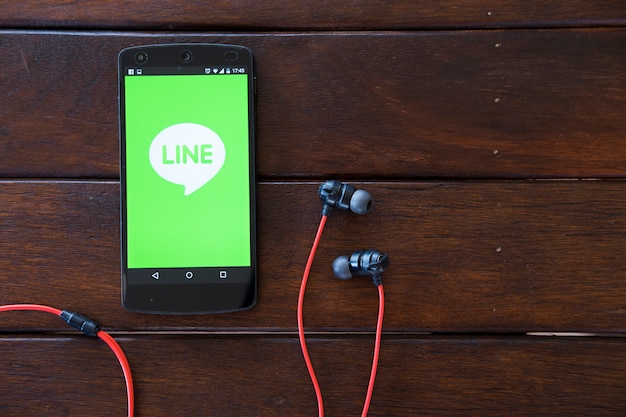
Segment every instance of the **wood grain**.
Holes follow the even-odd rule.
[[[332,278],[330,264],[336,256],[369,246],[389,252],[392,264],[384,276],[386,307],[381,359],[369,416],[623,416],[626,409],[626,267],[623,262],[626,243],[626,147],[626,4],[621,0],[510,0],[494,3],[473,0],[267,1],[220,0],[208,1],[28,0],[3,4],[0,16],[0,92],[0,304],[25,302],[49,304],[85,314],[113,332],[130,359],[136,384],[137,416],[309,416],[317,414],[315,398],[298,345],[295,310],[300,279],[321,211],[316,191],[320,180],[335,177],[369,189],[377,202],[367,217],[335,212],[329,220],[307,289],[304,318],[309,348],[325,398],[326,416],[359,415],[364,398],[372,355],[377,304],[375,288],[365,279],[342,282]],[[116,60],[118,51],[127,46],[173,42],[243,43],[254,51],[257,74],[257,127],[259,303],[253,310],[234,314],[172,317],[129,313],[121,308],[119,261],[119,157]],[[28,311],[0,314],[0,416],[125,416],[126,400],[122,373],[113,355],[102,342],[80,335],[53,316]],[[527,332],[588,332],[588,337],[530,337]]]
[[[18,3],[7,2],[3,7],[0,26],[8,27],[57,28],[111,28],[172,30],[226,28],[230,30],[299,29],[367,29],[472,28],[481,27],[485,28],[589,26],[626,25],[626,8],[620,0],[597,0],[591,3],[581,0],[534,1],[512,0],[491,4],[474,0],[427,0],[418,2],[403,0],[389,2],[378,0],[345,2],[301,0],[286,3],[276,0],[253,2],[238,0],[217,0],[209,3],[200,1],[159,1],[158,6],[153,2],[142,0],[127,2],[116,0],[95,0],[78,2],[50,0],[40,1],[30,0]]]
[[[619,339],[585,338],[473,337],[461,338],[439,337],[406,338],[386,337],[383,342],[380,365],[369,416],[392,416],[414,415],[435,416],[528,416],[622,416],[626,405],[624,385],[626,345]],[[307,416],[316,415],[316,403],[296,337],[172,336],[127,336],[118,338],[130,361],[135,376],[137,396],[137,416]],[[122,374],[111,352],[99,341],[76,336],[59,338],[41,337],[0,337],[1,368],[0,411],[3,416],[43,415],[50,416],[87,415],[94,416],[125,415],[125,394]],[[372,342],[370,337],[329,337],[309,337],[309,346],[324,395],[326,415],[358,415],[364,399],[371,357]]]
[[[623,139],[626,129],[626,54],[616,53],[626,48],[626,30],[602,30],[329,33],[307,34],[173,34],[0,32],[0,55],[5,56],[0,86],[6,97],[0,105],[0,177],[119,178],[116,61],[117,51],[129,45],[165,42],[225,42],[245,44],[253,49],[257,65],[257,153],[259,177],[267,179],[322,178],[333,176],[367,179],[624,177],[626,154]]]
[[[496,332],[561,331],[626,332],[626,268],[622,260],[626,243],[626,223],[622,212],[626,206],[625,181],[575,181],[477,182],[370,183],[362,185],[375,196],[375,208],[365,217],[336,211],[330,219],[313,269],[305,303],[305,324],[312,330],[371,331],[375,324],[377,301],[376,289],[366,279],[343,282],[333,279],[330,266],[334,257],[370,246],[389,253],[392,263],[384,278],[388,304],[385,327],[388,332]],[[50,304],[84,313],[111,329],[136,330],[186,329],[244,331],[293,331],[296,323],[295,309],[300,279],[322,210],[316,193],[318,183],[261,183],[258,188],[259,303],[251,312],[212,316],[165,317],[128,313],[120,306],[119,249],[119,185],[114,182],[3,181],[0,185],[0,244],[4,254],[0,259],[0,303],[34,302]],[[63,330],[64,323],[50,320],[40,325],[30,321],[28,312],[2,319],[2,328]]]

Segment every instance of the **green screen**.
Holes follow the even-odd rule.
[[[124,76],[125,94],[126,210],[127,258],[128,268],[154,268],[251,266],[249,157],[248,84],[247,74],[226,75],[162,75]]]

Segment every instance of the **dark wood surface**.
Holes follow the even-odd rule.
[[[119,178],[116,57],[120,49],[130,45],[181,41],[229,42],[251,46],[256,58],[258,83],[258,175],[264,179],[325,178],[329,175],[373,179],[441,178],[515,178],[612,177],[624,175],[623,133],[626,129],[623,111],[626,101],[626,53],[626,30],[574,29],[570,30],[370,33],[262,34],[216,34],[196,35],[62,32],[44,33],[13,31],[1,33],[0,54],[7,59],[0,85],[7,99],[0,115],[1,135],[11,138],[0,145],[0,175],[12,177],[60,177]]]
[[[78,2],[46,0],[26,3],[4,2],[0,24],[7,27],[57,27],[106,29],[112,28],[176,30],[216,28],[265,30],[278,28],[287,30],[306,29],[322,30],[351,29],[425,29],[486,27],[490,28],[535,27],[610,26],[626,24],[626,6],[621,0],[597,0],[593,2],[581,0],[511,0],[495,3],[473,0],[428,0],[417,2],[410,0],[385,1],[379,0],[359,0],[350,2],[302,0],[287,3],[279,0],[252,2],[243,0],[189,1],[183,2],[162,0],[158,2],[143,0],[130,2],[118,0],[95,0]]]
[[[516,415],[549,416],[578,415],[622,416],[626,403],[624,384],[626,346],[621,339],[596,338],[490,337],[385,337],[374,398],[371,405],[371,416],[419,416]],[[211,335],[167,336],[118,336],[133,366],[138,398],[137,415],[158,416],[317,416],[315,398],[294,337]],[[125,390],[115,358],[101,342],[77,337],[2,337],[0,348],[4,368],[11,368],[11,378],[5,378],[0,387],[0,411],[4,416],[57,415],[123,416],[125,412]],[[323,389],[327,415],[360,415],[368,378],[372,344],[369,336],[330,336],[309,338],[311,357],[318,366],[318,377]],[[42,358],[47,358],[46,367],[41,366]]]
[[[79,2],[40,1],[2,4],[0,15],[0,247],[0,303],[43,303],[85,314],[113,333],[128,355],[136,381],[137,416],[315,416],[315,398],[298,345],[295,310],[302,271],[320,216],[319,181],[332,177],[351,181],[373,193],[376,205],[366,217],[337,212],[331,216],[309,281],[304,314],[310,350],[322,387],[328,416],[360,414],[369,374],[377,307],[376,289],[366,279],[343,282],[333,279],[330,264],[336,256],[369,246],[389,252],[392,264],[385,274],[386,312],[380,365],[370,416],[623,416],[626,412],[626,267],[623,260],[626,243],[626,5],[621,1],[507,1],[494,4],[477,1],[240,2],[94,1]],[[253,50],[257,69],[257,120],[259,303],[253,310],[235,314],[173,317],[128,313],[120,305],[119,242],[119,174],[116,57],[127,46],[162,42],[223,42],[247,45]],[[19,312],[0,314],[0,415],[91,416],[125,415],[126,401],[121,369],[104,343],[75,333],[57,318],[39,313]]]
[[[320,330],[370,330],[374,326],[377,304],[376,289],[365,279],[342,282],[333,278],[330,266],[334,258],[367,245],[389,253],[393,263],[384,277],[387,297],[386,329],[391,332],[578,331],[602,332],[626,330],[626,268],[622,257],[626,241],[626,221],[621,213],[626,205],[625,182],[615,181],[497,181],[396,183],[360,183],[377,197],[373,210],[366,216],[359,217],[337,212],[331,217],[313,269],[306,306],[308,327]],[[167,317],[128,313],[120,306],[118,183],[109,181],[18,181],[0,182],[0,219],[4,225],[0,240],[5,255],[0,260],[1,303],[29,300],[89,313],[112,329],[125,330],[230,329],[280,331],[295,331],[295,309],[300,279],[321,211],[316,192],[318,183],[260,183],[258,187],[259,248],[259,303],[252,311],[228,315]],[[59,322],[55,329],[64,330],[64,323]]]

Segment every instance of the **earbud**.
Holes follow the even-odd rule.
[[[343,280],[347,280],[354,275],[367,276],[372,276],[373,283],[377,286],[382,284],[382,272],[389,266],[389,257],[384,253],[376,250],[368,249],[353,252],[350,256],[345,255],[336,258],[332,265],[333,271],[336,277]]]
[[[370,193],[366,191],[357,189],[353,186],[349,184],[344,184],[336,180],[329,180],[322,184],[319,189],[320,198],[324,202],[323,215],[329,215],[334,207],[344,210],[349,210],[357,214],[365,214],[370,210],[373,204],[373,199]]]

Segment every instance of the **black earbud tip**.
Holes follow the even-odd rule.
[[[340,279],[345,280],[349,279],[352,275],[350,269],[349,257],[344,255],[339,257],[334,260],[332,265],[333,271],[336,277]]]
[[[350,200],[350,210],[357,214],[365,214],[370,211],[373,205],[373,199],[370,193],[366,191],[360,189],[355,191]]]

